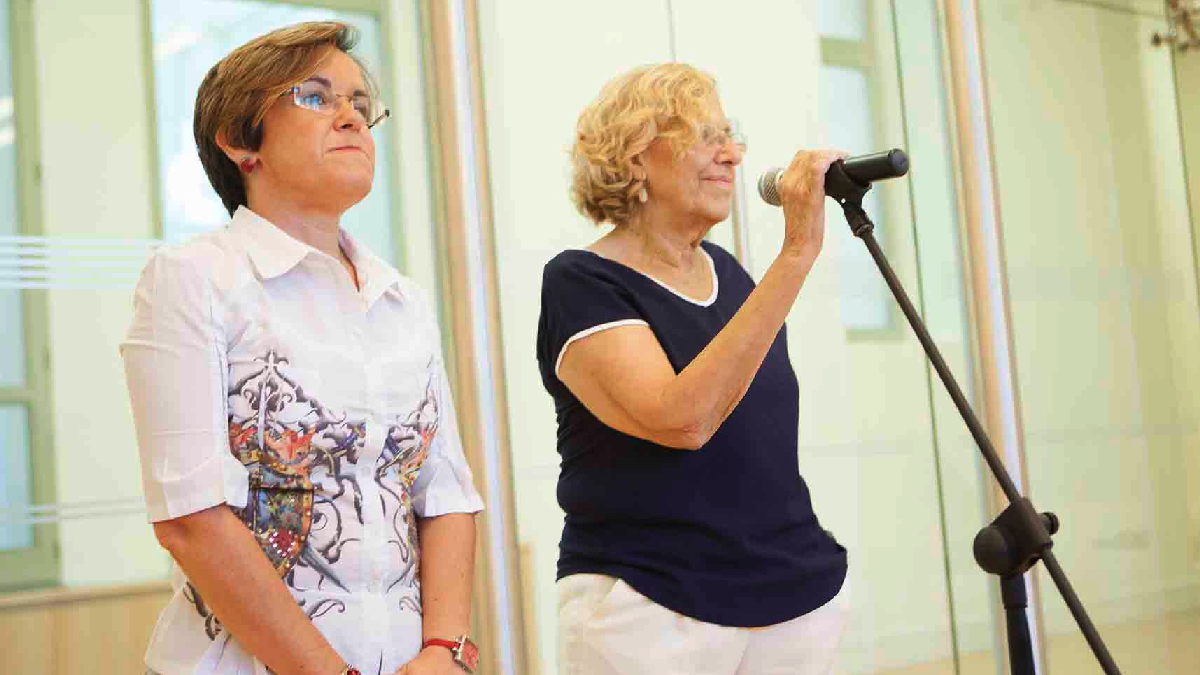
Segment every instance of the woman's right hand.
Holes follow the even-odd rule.
[[[779,189],[785,220],[785,234],[782,253],[799,255],[809,262],[815,260],[823,245],[825,226],[825,175],[831,165],[838,160],[847,157],[846,153],[828,150],[810,151],[802,150],[797,152],[789,166],[779,178]]]

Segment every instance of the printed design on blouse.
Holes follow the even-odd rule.
[[[288,358],[272,350],[252,360],[252,370],[232,383],[227,392],[230,451],[249,471],[249,491],[246,507],[233,510],[249,529],[285,583],[294,588],[297,568],[316,572],[318,590],[327,583],[347,593],[349,589],[335,570],[346,546],[361,539],[344,535],[346,523],[351,517],[364,524],[363,495],[355,469],[365,445],[366,420],[349,420],[347,414],[336,414],[304,390]],[[399,606],[421,614],[418,532],[412,505],[412,490],[437,434],[441,410],[432,359],[427,370],[423,396],[409,412],[398,414],[387,430],[381,455],[374,468],[373,477],[392,530],[387,542],[398,550],[399,565],[386,590],[406,586],[415,592],[402,594]],[[203,619],[207,636],[214,640],[222,631],[222,624],[190,582],[182,593]],[[346,612],[343,601],[326,598],[307,607],[304,600],[297,601],[311,620],[333,611]]]
[[[289,359],[271,351],[253,361],[259,367],[231,385],[228,395],[228,428],[232,453],[250,472],[250,488],[247,505],[237,512],[281,576],[293,587],[295,566],[313,569],[320,577],[318,587],[326,581],[343,590],[349,590],[333,571],[346,545],[359,539],[343,536],[344,505],[340,500],[349,488],[353,495],[354,517],[363,523],[361,491],[353,470],[365,442],[366,422],[349,420],[345,414],[336,414],[309,395],[288,373]]]
[[[388,543],[397,547],[403,568],[399,576],[388,586],[388,591],[400,584],[416,588],[419,569],[419,541],[411,495],[413,487],[424,463],[429,455],[439,427],[441,406],[437,395],[436,382],[432,374],[436,371],[431,360],[423,397],[409,413],[397,416],[387,430],[384,449],[374,472],[374,478],[380,489],[386,513],[389,499],[394,502],[391,521],[394,536]],[[417,600],[406,596],[401,599],[400,605],[420,613],[419,595]]]

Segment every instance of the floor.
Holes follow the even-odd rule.
[[[1188,613],[1169,615],[1157,620],[1099,627],[1100,633],[1123,675],[1200,675],[1200,610]],[[1079,632],[1049,636],[1045,675],[1099,675],[1102,671],[1085,640]],[[877,671],[870,675],[998,675],[995,655],[989,652],[963,655],[957,674],[952,659],[884,671]]]

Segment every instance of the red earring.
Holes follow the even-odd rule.
[[[254,159],[248,157],[243,160],[239,166],[242,171],[247,174],[251,173],[254,168]]]

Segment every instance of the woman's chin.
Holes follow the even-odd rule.
[[[711,225],[715,225],[728,219],[731,213],[731,208],[729,204],[726,204],[721,207],[715,207],[707,210],[705,214],[706,218],[711,222]]]
[[[344,177],[341,179],[327,183],[320,188],[327,196],[329,202],[341,205],[343,210],[348,209],[362,201],[369,195],[372,185],[370,180],[348,180]]]

